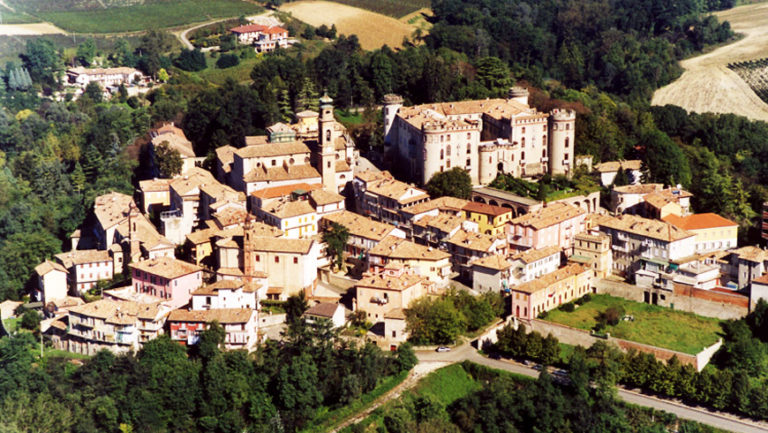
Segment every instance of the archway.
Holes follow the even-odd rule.
[[[482,203],[486,203],[485,199],[483,197],[479,196],[476,196],[472,199],[476,202]]]
[[[487,203],[494,206],[498,206],[498,204],[495,200],[491,200]]]

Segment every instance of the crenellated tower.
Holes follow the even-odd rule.
[[[550,113],[550,117],[549,162],[549,174],[554,175],[563,174],[570,175],[574,169],[575,143],[575,125],[576,115],[573,110],[554,109]]]

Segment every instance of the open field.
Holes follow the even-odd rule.
[[[613,306],[623,306],[626,315],[634,316],[634,321],[621,321],[615,326],[607,326],[605,330],[615,337],[691,354],[695,354],[718,340],[721,329],[719,319],[707,318],[658,306],[630,301],[607,295],[593,295],[591,300],[570,313],[559,310],[553,310],[548,313],[546,320],[589,331],[595,326],[597,314]]]
[[[768,107],[735,72],[726,68],[729,63],[751,60],[768,57],[768,3],[755,3],[716,13],[719,19],[729,21],[734,31],[745,36],[735,43],[720,47],[708,53],[682,61],[681,66],[686,70],[678,80],[656,91],[652,101],[653,105],[675,104],[691,111],[699,112],[732,113],[745,116],[755,120],[768,121]]]
[[[14,12],[1,8],[0,9],[0,24],[20,24],[33,23],[40,22],[40,20],[28,14],[21,12]]]
[[[362,9],[328,1],[301,0],[301,1],[287,3],[280,7],[281,11],[291,13],[296,18],[313,26],[318,27],[324,24],[329,26],[335,24],[339,33],[347,35],[356,34],[363,49],[369,50],[378,48],[385,44],[391,47],[400,47],[404,37],[410,37],[417,26],[387,16]]]
[[[77,11],[54,11],[40,12],[35,15],[60,27],[70,32],[81,33],[111,33],[141,31],[151,28],[169,28],[218,18],[231,17],[260,13],[263,9],[255,4],[237,0],[177,0],[159,3],[155,3],[105,9],[97,9]]]
[[[368,10],[377,13],[399,18],[403,17],[423,8],[428,8],[432,5],[430,0],[333,0],[334,2]]]
[[[0,36],[33,36],[53,34],[64,34],[63,30],[55,26],[48,23],[30,23],[26,24],[4,24],[0,25]]]

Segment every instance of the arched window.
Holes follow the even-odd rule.
[[[542,137],[542,145],[546,146],[547,144],[547,136],[545,133]]]
[[[326,141],[329,142],[330,142],[331,138],[331,130],[329,129],[327,130],[326,131]]]
[[[522,147],[525,147],[525,137],[522,137],[521,139],[521,143]]]
[[[442,148],[440,151],[440,158],[441,160],[444,159],[444,151]]]
[[[570,124],[568,123],[566,123],[566,128],[564,129],[569,130],[570,130]]]

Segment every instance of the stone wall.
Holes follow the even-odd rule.
[[[284,323],[286,319],[286,314],[278,314],[260,313],[258,319],[259,327],[265,327],[272,326]]]
[[[673,291],[655,288],[644,288],[622,282],[606,279],[600,279],[595,282],[596,292],[611,295],[638,302],[646,302],[645,293],[648,292],[650,299],[656,293],[657,305],[697,314],[702,316],[718,318],[722,320],[737,319],[744,317],[748,313],[749,299],[743,295],[726,293],[712,290],[702,290],[683,285],[676,284]]]

